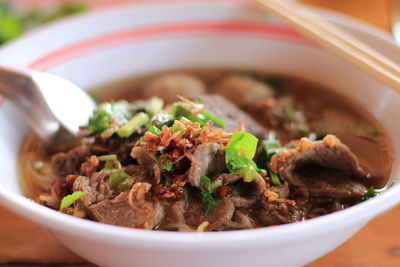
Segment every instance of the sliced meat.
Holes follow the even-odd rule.
[[[303,188],[303,193],[312,196],[325,196],[340,199],[359,199],[366,190],[365,186],[358,182],[361,179],[366,179],[366,176],[359,165],[358,160],[346,145],[342,144],[339,139],[329,134],[323,141],[310,142],[304,139],[301,140],[297,149],[293,149],[282,153],[273,159],[276,163],[281,179],[288,182],[291,187]]]
[[[166,206],[165,208],[166,212],[166,216],[165,220],[169,222],[180,224],[184,224],[185,222],[184,214],[185,210],[186,202],[184,201],[179,201],[170,206]]]
[[[257,217],[261,224],[265,226],[284,224],[294,222],[301,221],[303,218],[303,213],[298,209],[296,205],[290,205],[283,200],[280,199],[273,201],[264,200],[262,204],[263,208],[259,212]]]
[[[235,195],[231,197],[230,198],[236,208],[248,208],[253,206],[258,200],[258,198],[256,197],[245,197],[237,195]]]
[[[256,204],[258,200],[260,195],[264,193],[266,189],[266,184],[264,180],[261,176],[257,176],[252,182],[248,183],[241,180],[232,185],[232,195],[230,198],[236,208],[249,208]]]
[[[146,169],[139,165],[134,164],[130,164],[123,167],[124,172],[126,173],[133,178],[134,178],[135,181],[142,182],[151,182],[152,178],[150,174],[149,175],[149,170]]]
[[[91,155],[91,149],[89,145],[81,145],[65,153],[61,152],[56,154],[52,157],[51,164],[53,172],[58,176],[63,177],[69,174],[80,174],[80,165],[87,160],[85,159]]]
[[[130,154],[132,158],[136,159],[140,167],[141,167],[148,171],[151,170],[153,170],[153,166],[155,162],[150,157],[148,153],[144,148],[139,146],[134,146]]]
[[[241,75],[234,75],[232,74],[222,79],[217,85],[214,92],[223,96],[228,99],[234,103],[239,107],[246,108],[254,106],[254,104],[263,99],[266,99],[273,96],[274,92],[272,88],[265,84],[252,78]]]
[[[190,195],[189,196],[187,207],[184,213],[185,220],[186,224],[190,226],[195,229],[196,229],[198,225],[205,221],[205,216],[204,207],[201,201],[201,196],[199,192],[192,191]]]
[[[235,206],[230,198],[224,198],[217,206],[205,213],[203,205],[201,201],[201,195],[197,192],[193,192],[190,196],[184,212],[185,223],[195,229],[202,223],[206,221],[210,223],[206,229],[212,231],[223,230],[224,225],[228,224],[231,220],[235,210]]]
[[[263,178],[259,175],[257,175],[253,180],[252,182],[248,182],[240,181],[235,184],[232,186],[234,194],[235,195],[237,195],[245,197],[252,197],[260,195],[266,190],[266,184]]]
[[[164,216],[164,207],[160,203],[156,202],[146,202],[145,205],[133,208],[126,200],[116,201],[104,200],[100,202],[89,207],[89,210],[94,219],[99,222],[116,225],[123,226],[141,228],[148,229],[152,229],[159,224]]]
[[[202,95],[201,97],[203,101],[206,110],[224,121],[226,126],[222,127],[227,131],[234,131],[240,127],[241,120],[245,125],[246,130],[257,137],[261,139],[265,139],[267,135],[267,131],[264,127],[259,124],[251,117],[243,111],[237,107],[231,102],[223,97],[218,95]]]
[[[186,74],[182,73],[170,73],[162,76],[152,81],[147,87],[144,94],[148,97],[155,96],[161,97],[167,103],[171,103],[178,100],[177,97],[178,95],[190,99],[194,99],[202,94],[206,93],[205,86],[203,82],[199,79],[191,75]]]
[[[93,144],[87,144],[81,145],[65,153],[61,153],[55,154],[52,158],[52,169],[55,174],[61,177],[63,177],[69,174],[80,174],[80,170],[81,164],[85,162],[88,157],[95,155],[116,154],[121,164],[125,165],[133,162],[134,160],[130,155],[132,148],[138,137],[139,136],[135,136],[131,139],[111,138],[104,140],[98,137]]]
[[[228,225],[231,220],[235,210],[235,207],[231,199],[227,198],[224,198],[218,205],[208,212],[205,220],[209,222],[210,223],[208,227],[207,228],[208,231],[219,231],[223,230],[224,225]]]
[[[109,187],[108,182],[108,174],[100,172],[93,174],[90,178],[83,176],[78,176],[75,180],[73,186],[73,191],[81,191],[85,193],[79,200],[86,208],[93,204],[97,203],[103,200],[112,198],[113,194],[112,190]]]
[[[200,183],[200,177],[203,175],[211,177],[220,173],[226,171],[225,153],[221,145],[217,143],[213,143],[209,144],[202,144],[198,146],[192,154],[188,154],[187,156],[191,162],[191,166],[188,172],[188,177],[189,181],[192,186],[199,187]]]
[[[359,199],[366,192],[367,188],[363,185],[359,183],[352,180],[348,180],[342,179],[336,175],[329,177],[325,177],[326,181],[319,178],[307,178],[303,180],[308,189],[310,196],[321,197],[328,196],[337,199]],[[325,173],[320,176],[325,176]]]
[[[280,197],[278,198],[287,199],[288,199],[290,192],[289,187],[287,183],[277,186],[273,186],[269,188],[269,190],[275,193]]]
[[[250,188],[249,191],[248,195],[256,195],[254,196],[261,195],[266,189],[266,184],[264,179],[258,174],[257,175],[250,183],[247,183]]]

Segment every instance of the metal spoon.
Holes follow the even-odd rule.
[[[55,75],[48,73],[26,70],[18,70],[0,66],[0,94],[4,96],[16,105],[25,116],[31,126],[36,133],[45,143],[50,151],[63,151],[78,143],[77,133],[80,125],[86,124],[96,105],[92,98],[77,86],[65,79]]]

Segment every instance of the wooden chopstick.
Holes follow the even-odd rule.
[[[344,59],[355,65],[391,88],[400,93],[400,66],[374,49],[335,26],[319,18],[315,15],[312,17],[306,14],[312,12],[301,5],[297,3],[278,0],[255,0],[255,2],[261,10],[268,11],[278,16],[309,37],[336,54],[340,56]]]

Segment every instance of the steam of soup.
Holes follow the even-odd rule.
[[[87,125],[80,127],[82,144],[64,153],[49,155],[34,135],[28,136],[20,152],[20,164],[22,185],[27,196],[44,205],[68,214],[109,224],[148,229],[183,231],[218,231],[261,227],[301,221],[344,209],[376,195],[376,189],[386,184],[391,166],[391,153],[388,140],[380,124],[361,108],[325,89],[297,78],[252,72],[217,70],[154,74],[117,83],[95,91],[102,103],[94,111]]]

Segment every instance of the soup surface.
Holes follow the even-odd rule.
[[[380,124],[362,108],[324,88],[297,78],[259,72],[207,69],[153,74],[117,82],[94,90],[93,94],[101,102],[86,126],[82,126],[80,133],[82,144],[64,153],[49,154],[33,133],[26,138],[20,153],[21,184],[26,195],[42,204],[65,213],[105,223],[138,228],[183,231],[218,231],[261,227],[300,221],[343,209],[377,195],[375,188],[381,188],[387,183],[392,163],[390,145]]]

